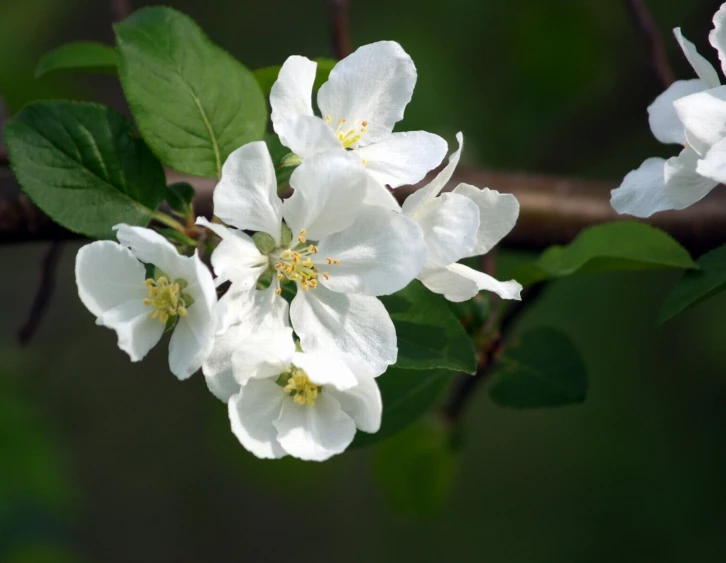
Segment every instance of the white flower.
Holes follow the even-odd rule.
[[[405,201],[402,209],[404,214],[417,222],[423,231],[428,250],[427,262],[417,278],[430,290],[443,295],[449,300],[457,302],[471,299],[481,290],[493,291],[505,299],[520,299],[521,285],[515,281],[501,282],[484,273],[457,263],[459,259],[485,254],[513,229],[519,214],[519,203],[513,195],[461,183],[451,193],[439,194],[451,178],[458,163],[463,145],[463,136],[458,132],[457,137],[459,148],[451,156],[447,165],[429,184],[410,195]]]
[[[405,108],[411,99],[417,77],[416,69],[410,57],[397,42],[383,41],[363,46],[336,64],[327,81],[319,90],[317,102],[323,117],[314,116],[311,100],[317,64],[304,57],[296,56],[289,57],[282,67],[270,95],[273,125],[283,144],[303,159],[322,152],[333,150],[348,150],[357,154],[367,170],[380,186],[388,185],[393,188],[419,182],[428,171],[439,165],[447,152],[447,144],[441,137],[422,131],[392,133],[394,125],[403,118]]]
[[[718,73],[708,61],[698,53],[693,43],[684,38],[679,28],[675,28],[674,33],[686,57],[697,75],[698,79],[676,81],[648,107],[650,129],[659,141],[666,144],[678,144],[684,147],[678,156],[665,160],[661,158],[647,158],[638,169],[628,173],[619,188],[612,191],[611,204],[618,213],[625,213],[639,217],[647,217],[659,211],[684,209],[703,198],[720,182],[718,169],[726,180],[726,145],[718,145],[726,136],[726,93],[720,83]],[[726,46],[722,25],[725,13],[723,6],[714,17],[715,28],[709,36],[723,61]],[[714,127],[714,123],[721,123],[719,128]]]
[[[381,396],[374,379],[364,374],[355,374],[342,360],[325,353],[296,351],[291,328],[281,328],[256,332],[241,343],[232,360],[239,390],[229,399],[228,406],[232,430],[245,448],[260,458],[277,458],[289,455],[305,460],[323,461],[344,451],[352,441],[357,429],[367,432],[377,432],[380,427],[382,412]]]
[[[212,275],[196,255],[192,257],[181,256],[165,238],[150,229],[120,224],[114,227],[120,244],[112,241],[96,241],[81,248],[76,259],[75,274],[80,299],[97,318],[97,324],[114,329],[118,336],[118,345],[134,362],[141,360],[158,341],[167,328],[174,326],[169,348],[169,363],[171,371],[180,379],[186,379],[199,369],[212,347],[215,327],[213,312],[217,299]],[[144,264],[154,265],[156,271],[151,277],[147,277]]]
[[[264,142],[246,144],[231,154],[223,168],[221,180],[214,192],[215,215],[236,229],[199,220],[223,239],[212,255],[212,265],[220,281],[232,281],[231,290],[238,294],[255,288],[261,274],[272,272],[272,285],[279,295],[281,282],[289,281],[297,284],[297,293],[290,307],[292,325],[305,348],[314,348],[345,356],[349,363],[359,362],[380,373],[397,358],[395,329],[383,305],[375,296],[389,294],[405,287],[418,273],[425,262],[426,248],[421,230],[414,222],[398,213],[382,208],[363,204],[368,182],[366,174],[353,157],[342,151],[308,157],[289,178],[295,193],[284,202],[279,199],[273,165]],[[242,230],[253,230],[270,235],[263,253]]]

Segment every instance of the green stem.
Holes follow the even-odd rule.
[[[183,225],[171,217],[159,211],[153,211],[152,218],[165,225],[169,227],[178,231],[183,234],[186,234],[186,231]]]

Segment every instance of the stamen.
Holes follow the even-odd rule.
[[[182,293],[182,289],[187,287],[188,283],[182,279],[177,279],[172,284],[166,276],[161,276],[157,279],[149,278],[144,281],[149,295],[141,301],[146,306],[155,308],[149,316],[153,319],[158,319],[162,324],[166,324],[170,317],[184,317],[188,315],[187,302],[190,304],[194,302],[189,296]]]
[[[283,391],[291,395],[296,404],[303,405],[313,406],[321,390],[321,386],[315,384],[310,381],[305,371],[293,366],[289,373],[290,375],[286,383],[283,388]]]

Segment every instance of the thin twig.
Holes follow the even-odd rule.
[[[350,35],[349,14],[349,0],[328,0],[329,21],[332,45],[335,56],[338,60],[344,58],[352,52],[352,44]]]
[[[53,293],[55,286],[55,276],[59,259],[62,251],[62,241],[52,242],[41,263],[41,279],[35,295],[27,321],[22,328],[18,331],[17,338],[21,346],[27,345],[36,331],[44,316]]]
[[[662,37],[655,21],[649,11],[644,0],[624,0],[627,8],[643,39],[650,51],[653,69],[657,75],[663,87],[666,88],[674,82],[675,76],[668,59],[667,52]]]
[[[115,21],[121,21],[127,18],[131,14],[133,10],[131,4],[131,0],[111,0],[111,10]]]

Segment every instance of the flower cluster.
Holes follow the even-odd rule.
[[[683,147],[679,155],[666,160],[659,158],[647,158],[638,169],[628,173],[619,188],[612,191],[611,205],[619,213],[625,213],[640,217],[647,217],[659,211],[685,209],[704,197],[720,183],[726,182],[726,86],[722,86],[717,71],[682,34],[680,28],[675,28],[674,33],[685,56],[699,78],[676,81],[659,96],[648,108],[650,128],[657,140],[666,144],[675,144]],[[717,50],[723,70],[726,75],[726,4],[723,4],[713,17],[714,27],[709,36],[710,43]]]
[[[393,133],[416,86],[415,64],[396,42],[381,42],[362,47],[336,65],[317,97],[322,117],[313,114],[312,93],[317,64],[303,57],[291,56],[282,67],[270,95],[273,126],[282,143],[292,151],[286,162],[297,163],[289,180],[292,196],[279,198],[275,167],[265,142],[250,142],[229,155],[213,195],[215,219],[197,218],[197,229],[208,229],[220,239],[210,258],[214,276],[197,255],[186,257],[157,232],[143,228],[117,225],[118,243],[103,240],[83,247],[77,257],[76,274],[80,297],[99,323],[117,331],[120,348],[139,361],[167,330],[172,332],[169,350],[170,370],[182,380],[201,367],[211,393],[228,404],[232,430],[244,447],[261,458],[276,458],[289,455],[308,460],[323,460],[346,449],[357,431],[377,432],[384,410],[376,381],[398,358],[395,326],[378,296],[396,293],[417,277],[428,289],[453,301],[469,300],[481,290],[493,291],[506,299],[518,299],[521,287],[516,281],[502,282],[457,262],[487,252],[513,228],[520,207],[513,196],[460,183],[452,192],[442,193],[459,161],[464,138],[457,134],[459,146],[441,172],[400,206],[389,189],[417,182],[441,163],[447,151],[446,141],[428,132]]]

